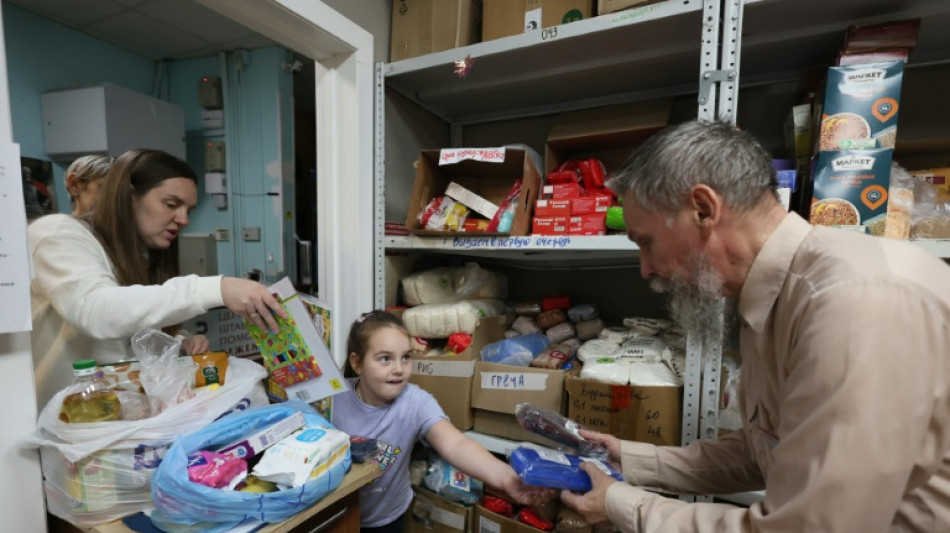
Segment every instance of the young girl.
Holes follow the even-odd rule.
[[[373,311],[362,316],[353,324],[347,342],[348,357],[344,371],[350,390],[333,398],[332,423],[339,429],[353,435],[375,438],[391,446],[383,454],[384,474],[373,483],[360,490],[361,531],[397,533],[402,530],[402,517],[410,505],[413,495],[410,484],[409,465],[411,450],[419,439],[432,447],[453,466],[497,489],[502,490],[515,500],[526,505],[538,504],[557,495],[553,490],[524,485],[509,465],[498,459],[476,442],[466,437],[451,424],[435,399],[428,393],[408,382],[411,375],[410,342],[407,330],[399,318],[387,312]]]

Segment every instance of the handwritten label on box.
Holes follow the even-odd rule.
[[[481,372],[481,389],[541,391],[546,390],[547,374],[539,373],[495,372]]]
[[[505,147],[497,148],[466,148],[446,149],[440,150],[439,165],[444,165],[455,164],[467,159],[478,161],[493,163],[503,163],[505,160]]]
[[[475,361],[431,361],[423,359],[415,359],[413,362],[413,374],[420,376],[453,377],[468,377],[473,376]]]

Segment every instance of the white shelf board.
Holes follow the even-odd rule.
[[[581,266],[632,266],[638,264],[639,248],[624,235],[588,236],[553,236],[531,235],[518,237],[496,236],[454,236],[438,237],[409,235],[405,236],[386,236],[384,240],[387,251],[413,251],[429,253],[442,253],[493,260],[497,262],[510,262],[525,263],[533,267],[543,266],[551,268],[573,268]]]
[[[551,113],[565,108],[565,101],[577,108],[697,91],[702,25],[702,0],[668,0],[657,3],[548,28],[386,64],[383,70],[388,88],[394,89],[442,118],[454,123],[464,124],[523,115]],[[454,70],[454,62],[467,57],[474,61],[466,78],[459,77]]]

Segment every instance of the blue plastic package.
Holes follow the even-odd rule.
[[[550,338],[541,332],[513,337],[491,343],[483,347],[480,353],[481,361],[516,366],[528,366],[535,356],[541,353],[551,342]]]
[[[151,496],[156,508],[151,517],[154,524],[166,532],[191,532],[216,533],[229,530],[248,520],[256,520],[267,523],[284,521],[302,511],[339,486],[351,465],[350,448],[325,471],[300,487],[268,493],[253,493],[216,489],[189,481],[187,470],[187,455],[198,450],[209,449],[232,442],[238,438],[278,422],[298,411],[303,413],[306,425],[336,429],[308,404],[297,401],[289,402],[251,409],[226,416],[194,432],[178,436],[163,458],[151,481]]]
[[[603,461],[550,450],[540,450],[524,447],[517,447],[510,454],[509,463],[525,484],[536,486],[583,492],[591,491],[592,486],[589,475],[581,469],[580,465],[584,462],[591,462],[607,474],[619,481],[624,481],[622,475],[611,465]]]
[[[484,492],[484,486],[482,482],[469,476],[455,468],[435,452],[430,450],[428,461],[429,467],[423,481],[426,487],[449,500],[469,505],[474,505],[480,501]]]

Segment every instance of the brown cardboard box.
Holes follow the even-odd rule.
[[[528,25],[534,25],[533,30],[555,26],[591,17],[593,13],[593,0],[483,0],[482,23],[482,42],[525,32]]]
[[[545,175],[564,162],[573,159],[598,158],[606,165],[608,173],[618,170],[634,148],[651,136],[668,125],[671,105],[671,99],[654,100],[606,106],[586,110],[564,113],[548,134],[545,150]]]
[[[452,423],[461,431],[473,428],[473,415],[471,405],[472,385],[475,364],[483,347],[488,344],[504,338],[504,333],[512,319],[507,316],[481,318],[476,327],[471,344],[465,351],[453,356],[413,356],[413,368],[410,382],[417,385],[434,396]]]
[[[657,1],[658,0],[598,0],[597,5],[597,14],[599,15],[619,11],[632,7]]]
[[[516,210],[510,233],[503,235],[523,236],[529,233],[533,205],[537,198],[540,181],[539,173],[523,149],[505,148],[503,162],[492,162],[483,160],[465,159],[449,164],[443,164],[450,154],[458,154],[464,151],[472,153],[497,152],[497,149],[464,149],[422,150],[416,164],[416,175],[407,215],[406,226],[412,234],[441,236],[454,235],[481,236],[500,234],[483,232],[473,233],[425,230],[416,217],[433,198],[443,195],[449,183],[453,181],[497,205],[501,205],[517,180],[522,179],[522,190],[518,198]]]
[[[405,532],[410,533],[467,533],[473,528],[475,510],[474,506],[465,506],[459,503],[448,501],[435,493],[423,488],[413,487],[414,498],[406,514],[405,523]]]
[[[478,27],[481,10],[478,0],[393,0],[390,61],[395,61],[459,47],[478,42]]]
[[[540,441],[541,437],[521,429],[514,416],[516,405],[525,402],[560,413],[564,412],[563,404],[565,371],[504,365],[477,361],[475,365],[475,375],[473,380],[471,401],[474,411],[474,429],[479,432],[515,440],[527,440],[550,445],[550,441]]]
[[[475,507],[474,525],[473,530],[477,533],[538,533],[539,530],[523,523],[521,523],[490,511],[479,505]]]
[[[659,445],[681,445],[682,402],[683,387],[644,387],[604,383],[581,378],[569,377],[566,382],[568,418],[597,431],[611,434],[625,440],[641,441]]]

